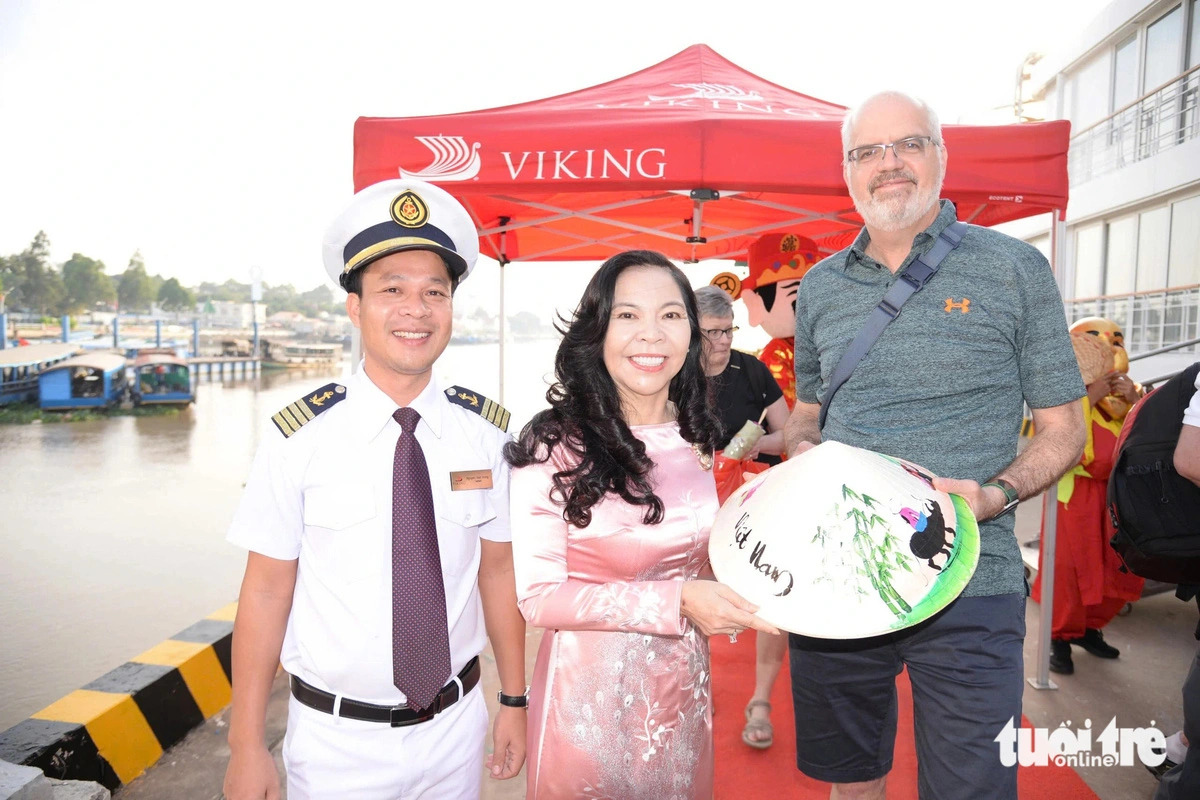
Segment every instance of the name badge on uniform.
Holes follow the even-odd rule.
[[[450,474],[451,491],[455,491],[479,489],[491,489],[493,485],[492,474],[489,469],[481,469],[477,470],[453,471]]]

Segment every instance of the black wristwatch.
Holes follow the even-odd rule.
[[[520,695],[510,695],[506,694],[502,691],[498,691],[498,700],[501,705],[511,707],[524,708],[528,708],[528,689],[527,687],[525,693]]]
[[[995,514],[991,519],[998,518],[1012,511],[1018,504],[1020,500],[1017,490],[1011,483],[1004,479],[997,477],[981,485],[981,489],[990,486],[994,486],[1000,489],[1005,495],[1005,504],[1000,511]]]

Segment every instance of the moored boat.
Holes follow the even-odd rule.
[[[138,354],[133,366],[134,377],[131,393],[135,405],[187,405],[195,401],[190,366],[186,360],[176,356],[172,351],[144,351]]]
[[[38,403],[43,410],[64,410],[94,408],[105,409],[115,406],[124,400],[129,388],[126,373],[126,360],[124,356],[116,353],[91,353],[66,359],[42,371],[38,379]]]
[[[221,342],[221,357],[253,356],[253,345],[251,341],[246,339],[223,339]]]
[[[36,402],[38,397],[38,376],[47,368],[72,356],[79,349],[77,345],[62,343],[45,343],[5,349],[0,351],[0,405],[24,402]]]
[[[322,366],[336,366],[340,363],[343,351],[342,345],[335,344],[294,342],[262,340],[263,353],[262,364],[263,368],[292,368]]]

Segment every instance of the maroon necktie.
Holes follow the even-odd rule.
[[[440,689],[450,680],[451,670],[445,593],[427,462],[414,433],[420,414],[413,408],[398,408],[393,416],[403,429],[395,450],[393,474],[392,557],[392,612],[393,682],[406,696],[409,705],[422,710],[431,707]]]

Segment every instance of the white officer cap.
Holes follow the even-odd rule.
[[[326,231],[323,244],[323,260],[328,273],[334,281],[345,287],[345,278],[358,269],[385,255],[406,250],[428,250],[438,253],[446,262],[457,283],[466,278],[478,258],[479,248],[476,229],[464,207],[446,191],[429,183],[410,179],[394,179],[376,183],[359,191]]]

